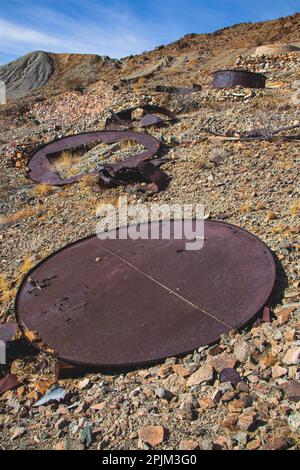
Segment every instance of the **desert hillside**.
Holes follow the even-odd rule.
[[[300,414],[299,410],[300,390],[299,362],[300,318],[299,244],[300,222],[299,166],[300,148],[300,14],[267,22],[238,24],[211,34],[191,34],[173,43],[142,54],[117,60],[107,57],[35,52],[0,68],[0,80],[7,81],[8,103],[0,106],[0,325],[15,321],[15,296],[21,281],[30,268],[55,251],[76,240],[94,233],[97,223],[96,210],[107,202],[118,206],[119,197],[126,196],[130,204],[198,203],[205,204],[205,219],[224,221],[244,228],[264,241],[274,254],[277,271],[276,284],[266,309],[244,328],[223,335],[218,343],[201,348],[181,357],[170,357],[162,363],[117,373],[91,373],[79,378],[61,379],[55,375],[56,361],[51,355],[26,348],[15,352],[7,368],[0,366],[0,380],[10,373],[17,375],[17,384],[0,395],[0,447],[7,449],[220,449],[299,449]],[[141,192],[128,183],[105,188],[97,177],[88,176],[77,183],[63,186],[34,183],[27,175],[28,160],[37,149],[50,142],[68,135],[103,130],[112,110],[116,112],[144,104],[164,106],[178,118],[161,127],[153,126],[145,130],[161,142],[162,169],[170,179],[168,185],[158,192]],[[52,160],[53,171],[65,179],[109,163],[122,161],[141,147],[130,140],[122,144],[100,144],[85,151],[64,152]],[[212,88],[212,72],[228,68],[258,72],[266,77],[266,88]],[[63,388],[66,393],[61,401],[42,407],[34,406],[53,386]],[[238,379],[236,383],[221,380],[221,372],[228,368]],[[186,93],[174,92],[173,87],[191,88]],[[158,91],[157,86],[170,87],[166,92]],[[261,46],[268,46],[267,53],[260,54]],[[146,132],[137,124],[136,131]]]

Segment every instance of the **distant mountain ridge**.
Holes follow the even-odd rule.
[[[184,85],[189,84],[194,81],[201,81],[202,77],[219,68],[229,67],[239,54],[253,54],[257,46],[278,43],[300,45],[300,13],[290,16],[260,23],[242,23],[221,29],[213,33],[203,34],[189,34],[178,40],[168,45],[158,47],[151,51],[117,60],[108,57],[89,54],[56,54],[40,51],[33,52],[4,66],[0,67],[0,79],[6,83],[8,99],[14,99],[34,95],[38,93],[51,94],[56,94],[66,90],[79,89],[100,80],[106,81],[111,85],[121,86],[141,80],[154,84],[164,80],[171,84]]]

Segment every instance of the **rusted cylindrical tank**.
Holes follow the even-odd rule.
[[[221,70],[215,72],[213,76],[213,81],[212,88],[233,88],[237,86],[241,86],[245,88],[265,88],[266,81],[266,77],[261,74],[247,71],[243,70]]]

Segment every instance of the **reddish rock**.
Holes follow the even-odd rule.
[[[293,347],[289,349],[288,350],[283,359],[283,363],[287,365],[296,365],[300,363],[300,347]]]
[[[197,441],[189,440],[182,440],[179,446],[180,450],[186,450],[184,451],[192,450],[190,451],[199,450],[199,444]]]
[[[276,365],[272,367],[272,375],[273,379],[275,379],[283,377],[288,373],[288,371],[287,369],[282,367],[278,365]]]
[[[270,438],[263,447],[264,450],[284,450],[288,448],[289,447],[289,443],[288,442],[285,438],[280,437],[276,437],[274,438]]]
[[[261,444],[261,443],[260,439],[256,438],[258,439],[254,439],[249,442],[248,442],[246,446],[247,450],[258,450],[260,448]]]
[[[180,364],[176,365],[173,365],[173,371],[179,376],[184,378],[189,376],[191,375],[188,369],[182,365]]]
[[[216,407],[216,404],[213,400],[209,398],[204,398],[199,400],[199,404],[202,409],[212,409]]]
[[[257,422],[257,413],[253,411],[249,411],[251,412],[246,412],[240,415],[239,419],[238,420],[238,428],[244,431],[252,431],[255,429]]]
[[[197,370],[197,371],[190,376],[187,382],[187,385],[191,387],[192,386],[213,382],[214,376],[214,370],[212,366],[210,365],[205,365]]]
[[[139,434],[140,439],[144,442],[154,447],[160,444],[165,440],[166,436],[166,431],[164,427],[162,426],[145,426],[140,429]]]
[[[223,354],[211,358],[209,362],[210,365],[219,373],[223,370],[227,368],[235,368],[238,362],[236,356],[233,354]]]
[[[294,381],[294,380],[290,382],[283,385],[285,386],[281,387],[283,388],[289,401],[293,401],[296,402],[300,401],[300,382]]]
[[[286,323],[289,319],[290,315],[296,310],[296,307],[285,307],[276,312],[277,322],[277,323],[282,324]]]

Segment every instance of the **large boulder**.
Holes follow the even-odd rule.
[[[269,44],[267,45],[263,45],[256,48],[254,55],[257,56],[264,56],[262,55],[270,56],[274,56],[286,54],[292,52],[300,52],[300,48],[296,46],[289,44]]]

